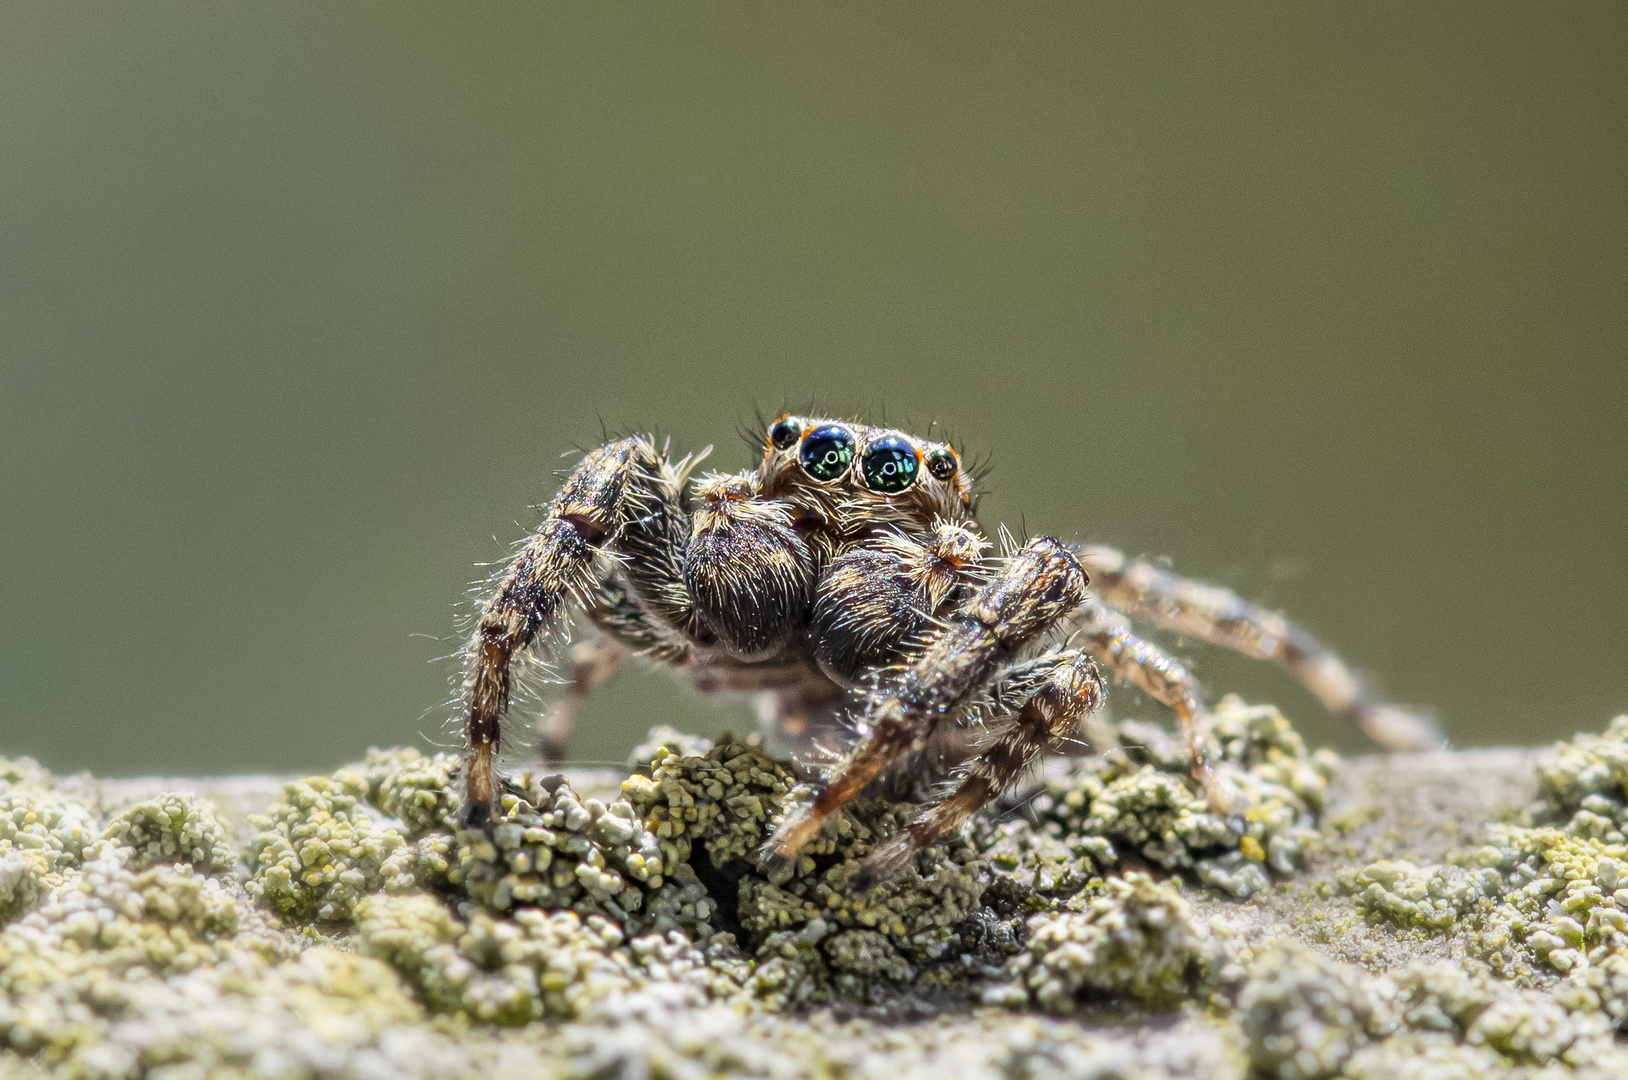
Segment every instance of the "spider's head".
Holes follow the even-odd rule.
[[[919,439],[905,432],[845,421],[785,415],[774,420],[768,428],[759,475],[765,497],[786,499],[838,524],[885,520],[928,528],[937,518],[952,521],[970,518],[972,511],[971,482],[956,451],[947,444]]]

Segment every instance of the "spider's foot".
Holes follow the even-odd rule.
[[[853,875],[848,879],[847,886],[850,893],[855,896],[863,896],[878,886],[896,878],[904,867],[900,864],[884,857],[885,853],[880,852],[865,859]],[[904,858],[908,864],[908,855]]]
[[[817,813],[812,805],[804,803],[789,809],[764,848],[766,856],[794,859],[819,830],[825,820],[824,816]]]
[[[783,855],[778,853],[771,844],[766,844],[759,850],[756,860],[756,868],[773,884],[779,885],[791,879],[799,859],[799,855]]]
[[[875,849],[863,859],[858,869],[848,880],[848,887],[856,895],[868,892],[873,888],[897,877],[910,868],[914,857],[924,846],[923,840],[911,831],[907,830],[896,835]]]
[[[501,814],[501,808],[496,802],[474,801],[466,801],[455,813],[453,820],[458,829],[479,829],[490,834]]]
[[[1448,740],[1429,718],[1392,705],[1381,704],[1364,710],[1359,715],[1359,722],[1368,735],[1386,747],[1398,750],[1425,751],[1446,749]]]
[[[1230,820],[1234,818],[1240,818],[1243,807],[1242,801],[1235,793],[1228,791],[1218,783],[1212,783],[1206,793],[1209,808],[1211,813],[1217,817]]]
[[[544,734],[538,741],[537,765],[540,771],[546,771],[550,769],[556,769],[562,765],[566,756],[566,744],[563,739]]]
[[[1229,769],[1224,763],[1218,771],[1206,765],[1201,765],[1193,769],[1193,778],[1205,798],[1211,815],[1224,820],[1239,818],[1245,808],[1247,801],[1237,789],[1223,782],[1221,774]]]
[[[884,874],[882,869],[872,866],[867,859],[847,882],[851,894],[862,897],[882,882]]]

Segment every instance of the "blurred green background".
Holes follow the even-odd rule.
[[[969,449],[995,456],[985,520],[1124,546],[1285,609],[1373,674],[1394,699],[1435,707],[1456,743],[1536,742],[1602,726],[1628,699],[1628,6],[1602,5],[774,5],[10,4],[0,44],[0,752],[111,774],[327,769],[371,744],[450,744],[449,676],[467,586],[535,523],[571,453],[611,429],[660,428],[686,449],[717,441],[720,467],[748,463],[737,425],[786,402],[950,427]],[[713,731],[750,724],[745,704],[714,707],[661,672],[623,674],[593,701],[572,751],[582,759],[619,758],[652,721]],[[1280,702],[1317,743],[1364,746],[1274,669],[1196,649],[1186,652],[1211,688]]]

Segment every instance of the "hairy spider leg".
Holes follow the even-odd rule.
[[[1205,793],[1213,810],[1224,815],[1232,813],[1232,798],[1221,788],[1208,761],[1211,736],[1202,689],[1183,666],[1163,651],[1132,633],[1123,615],[1094,598],[1082,608],[1079,637],[1085,649],[1123,681],[1137,686],[1147,695],[1175,712],[1189,757],[1191,774]]]
[[[684,666],[692,662],[694,651],[692,643],[673,628],[646,611],[620,579],[620,571],[614,571],[601,580],[597,589],[585,602],[583,614],[604,636],[627,652],[663,663]],[[595,658],[591,655],[585,658],[592,662]]]
[[[898,872],[919,852],[1001,794],[1011,789],[1043,754],[1074,734],[1083,719],[1100,708],[1106,693],[1094,658],[1077,649],[1044,656],[1009,669],[972,710],[982,727],[973,745],[974,756],[955,773],[955,785],[923,809],[910,825],[868,855],[850,884],[860,892]]]
[[[812,801],[789,812],[768,844],[773,858],[794,856],[834,812],[904,753],[921,751],[940,720],[953,713],[1023,647],[1056,624],[1085,600],[1088,578],[1068,550],[1056,540],[1038,537],[1013,554],[1000,573],[949,618],[899,680],[873,696],[859,725],[861,741],[818,788]]]
[[[578,709],[594,690],[618,670],[630,654],[682,667],[690,663],[694,652],[689,642],[674,630],[658,621],[636,602],[614,572],[601,579],[594,593],[586,600],[583,613],[600,633],[573,645],[570,655],[572,665],[571,680],[565,693],[551,705],[538,724],[538,747],[540,762],[552,765],[563,761],[568,740],[575,727]]]
[[[600,543],[617,536],[638,512],[666,500],[683,481],[644,438],[633,436],[590,451],[553,500],[546,520],[523,546],[483,610],[466,651],[465,700],[465,732],[467,748],[465,821],[475,825],[488,821],[498,807],[493,758],[500,743],[500,718],[510,699],[514,658],[541,636],[545,639],[555,633],[571,600],[586,601],[598,584],[594,569]]]
[[[630,652],[607,636],[600,635],[575,643],[571,649],[572,677],[566,692],[551,705],[538,724],[538,757],[543,765],[563,762],[569,737],[575,727],[578,708],[595,689],[619,669]]]
[[[1360,676],[1310,634],[1278,614],[1243,599],[1227,589],[1182,578],[1143,560],[1134,560],[1108,547],[1087,547],[1079,558],[1092,577],[1095,592],[1127,615],[1261,659],[1273,660],[1285,667],[1333,713],[1353,720],[1375,741],[1392,749],[1420,749],[1444,745],[1443,737],[1428,720],[1370,696]]]

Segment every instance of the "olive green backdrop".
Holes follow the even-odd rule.
[[[1172,557],[1175,567],[1283,607],[1371,672],[1397,700],[1434,706],[1457,743],[1533,742],[1597,727],[1628,706],[1628,9],[1620,5],[778,5],[6,4],[0,17],[0,752],[110,773],[329,768],[372,743],[449,743],[448,678],[467,586],[535,522],[571,452],[611,430],[659,428],[686,449],[716,441],[718,466],[746,464],[738,424],[789,401],[923,425],[935,419],[995,462],[985,519]],[[716,709],[662,673],[628,673],[595,699],[573,749],[582,758],[616,758],[655,720],[713,731],[750,722],[743,703]],[[1274,669],[1189,649],[1208,685],[1282,703],[1319,742],[1362,747]]]

